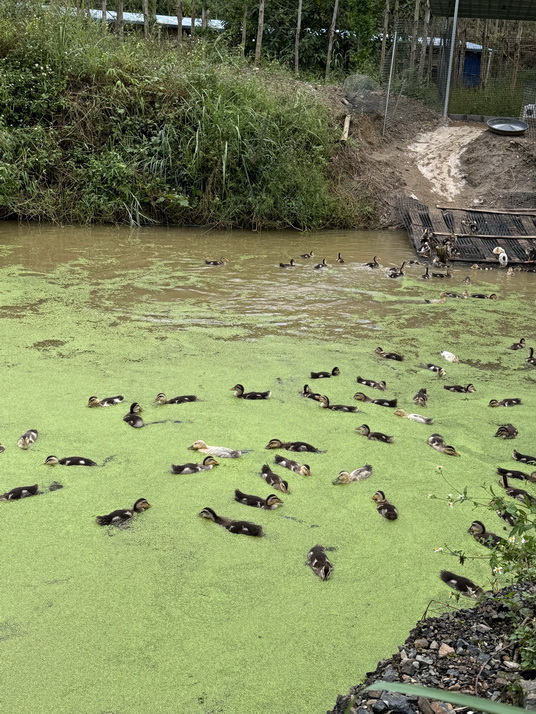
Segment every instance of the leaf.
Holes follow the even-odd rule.
[[[421,686],[394,682],[394,683],[379,681],[365,688],[365,691],[370,690],[390,691],[405,694],[419,696],[431,699],[435,699],[456,705],[494,714],[526,714],[526,710],[522,708],[502,703],[492,701],[479,697],[434,688],[430,688]]]

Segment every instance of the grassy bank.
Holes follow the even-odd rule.
[[[101,25],[82,17],[59,15],[54,9],[4,2],[0,30],[0,149],[2,153],[0,180],[0,213],[6,216],[61,222],[82,222],[204,224],[246,228],[348,226],[363,225],[370,210],[365,201],[343,195],[335,171],[338,129],[334,127],[328,111],[310,86],[296,82],[279,70],[256,72],[242,59],[219,48],[218,43],[184,43],[180,50],[174,41],[143,40],[135,33],[122,42],[112,34],[103,34]]]

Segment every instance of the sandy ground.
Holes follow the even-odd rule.
[[[466,179],[462,166],[462,155],[472,141],[482,134],[484,128],[479,125],[474,128],[466,126],[450,126],[446,125],[425,133],[419,134],[415,143],[409,145],[408,149],[416,154],[416,165],[420,172],[430,183],[432,189],[442,200],[451,201],[464,190]]]

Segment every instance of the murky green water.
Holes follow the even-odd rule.
[[[418,281],[423,267],[410,267],[402,281],[361,266],[376,254],[385,267],[413,257],[403,233],[258,234],[190,231],[56,228],[1,223],[0,228],[0,357],[2,364],[0,490],[59,479],[64,490],[0,505],[4,563],[0,624],[0,666],[4,681],[20,684],[0,687],[0,709],[10,713],[135,714],[207,713],[295,714],[321,712],[401,642],[432,599],[447,601],[448,593],[436,575],[441,568],[460,570],[456,562],[433,549],[446,543],[474,555],[484,552],[465,531],[476,515],[468,504],[452,509],[427,494],[444,495],[466,485],[476,494],[496,480],[495,466],[509,464],[512,444],[523,453],[534,451],[532,421],[536,372],[507,347],[522,336],[533,339],[534,275],[457,270],[447,289],[462,292],[462,277],[471,273],[474,292],[497,292],[500,300],[456,300],[426,305],[423,298],[437,299],[445,281]],[[326,453],[306,455],[314,477],[307,479],[285,472],[291,490],[278,512],[258,511],[233,502],[234,488],[266,497],[271,490],[258,476],[262,463],[272,463],[274,454],[262,448],[272,438],[310,441]],[[328,370],[337,364],[342,375],[314,384],[334,402],[352,404],[355,390],[381,395],[356,384],[356,375],[388,382],[385,396],[414,412],[412,397],[421,386],[428,389],[433,428],[397,418],[390,409],[362,403],[357,415],[326,411],[298,395],[311,370]],[[171,476],[168,465],[196,459],[187,447],[195,440],[252,451],[203,474]],[[145,421],[171,420],[135,431],[121,421],[127,407],[87,410],[87,397],[120,394],[143,405]],[[127,507],[142,495],[154,506],[125,530],[98,528],[94,516]],[[206,505],[225,516],[263,524],[264,539],[239,537],[196,515]],[[307,550],[317,543],[333,548],[334,575],[323,584],[304,564]],[[44,467],[48,454],[86,456],[100,463],[114,455],[103,469]],[[375,471],[368,481],[336,488],[331,482],[341,469],[352,469],[371,462]],[[377,515],[371,495],[380,488],[399,509],[399,520],[391,524]],[[238,401],[229,390],[238,381],[253,390],[273,390],[271,401]],[[458,460],[434,452],[425,441],[436,430],[462,453]],[[203,400],[193,404],[157,407],[151,402],[161,390],[169,396],[194,393]],[[363,422],[396,437],[392,446],[368,441],[354,431]],[[468,561],[462,572],[485,586],[489,574],[485,561]],[[498,424],[513,422],[520,432],[516,443],[492,438]],[[28,428],[39,429],[39,440],[27,452],[16,448],[17,438]],[[520,396],[525,404],[514,409],[488,409],[489,399]],[[405,354],[403,363],[383,361],[373,353],[377,345]],[[313,249],[316,258],[282,270],[279,262]],[[448,375],[442,382],[418,366],[425,361],[444,365]],[[476,394],[450,394],[441,385],[475,383]],[[460,356],[460,365],[443,362],[438,352],[447,349]],[[206,268],[204,258],[227,257],[226,267]],[[478,513],[492,531],[502,532],[502,521]],[[324,272],[311,267],[324,256],[333,267]],[[333,263],[339,250],[348,263]]]

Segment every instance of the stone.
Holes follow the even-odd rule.
[[[430,701],[427,699],[423,697],[419,697],[418,701],[418,705],[419,711],[423,714],[434,714],[434,710],[431,708]]]
[[[418,649],[425,649],[429,647],[429,643],[427,639],[421,638],[420,639],[416,639],[414,642],[414,646]]]
[[[443,642],[439,648],[439,650],[438,654],[439,658],[443,658],[451,654],[454,654],[455,650],[451,647],[445,643]]]
[[[416,661],[425,664],[431,665],[434,663],[434,659],[431,657],[423,655],[417,655],[416,657]]]
[[[519,668],[519,663],[511,661],[504,661],[502,664],[503,667],[509,670],[514,671],[518,670]]]
[[[401,663],[400,670],[402,673],[407,675],[412,676],[416,673],[416,668],[412,660],[406,659]]]
[[[397,673],[393,666],[389,665],[388,665],[385,670],[383,674],[383,677],[384,681],[389,682],[393,682],[397,680]]]
[[[381,699],[379,699],[374,702],[372,706],[372,710],[377,714],[381,714],[387,710],[388,708],[387,704]]]
[[[439,649],[439,645],[437,641],[433,640],[430,645],[430,649],[433,650],[437,650]]]

